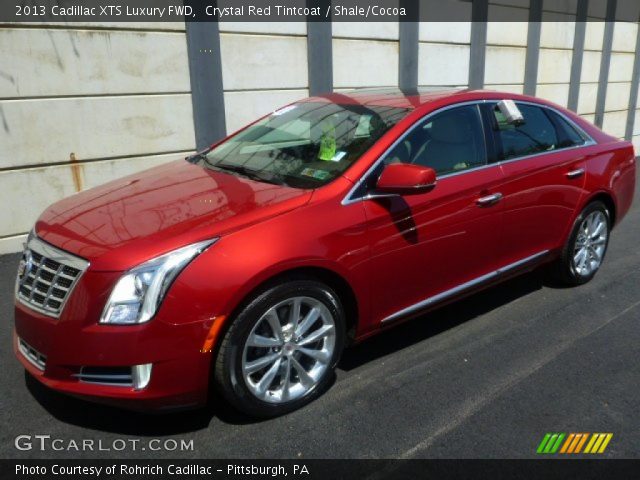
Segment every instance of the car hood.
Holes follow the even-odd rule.
[[[296,189],[256,181],[212,170],[181,160],[147,170],[79,193],[53,204],[41,216],[36,224],[36,233],[44,241],[88,260],[93,271],[122,271],[156,256],[188,244],[222,235],[302,206],[311,199],[312,191]]]

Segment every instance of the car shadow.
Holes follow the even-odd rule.
[[[155,415],[131,411],[89,402],[61,394],[46,387],[25,372],[25,381],[27,388],[40,405],[59,421],[89,429],[126,435],[147,436],[177,435],[207,428],[214,417],[225,423],[236,425],[256,423],[261,420],[250,418],[238,412],[218,397],[212,396],[213,400],[204,408]],[[478,293],[407,322],[346,350],[338,366],[339,370],[347,371],[425,340],[535,291],[546,285],[545,274],[539,269]]]
[[[338,365],[339,369],[348,371],[387,355],[396,352],[448,330],[542,288],[549,285],[546,273],[543,269],[537,269],[482,291],[396,326],[362,343],[345,350],[341,360]]]
[[[59,421],[84,428],[100,431],[135,436],[152,436],[175,435],[192,432],[207,428],[214,416],[226,423],[239,425],[253,423],[257,421],[241,414],[222,401],[211,402],[202,408],[155,414],[127,410],[112,406],[95,403],[60,393],[45,386],[25,371],[25,383],[30,393],[45,410]]]

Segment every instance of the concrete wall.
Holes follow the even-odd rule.
[[[51,203],[79,191],[180,156],[194,148],[194,134],[184,24],[110,24],[105,28],[95,24],[66,26],[56,25],[16,26],[0,28],[0,194],[3,206],[0,210],[0,253],[17,251],[40,212]]]
[[[418,85],[427,87],[440,86],[463,87],[468,86],[469,76],[471,27],[471,22],[440,23],[436,22],[423,22],[419,24],[418,77]]]
[[[615,22],[608,31],[605,22],[606,2],[589,2],[588,18],[601,21],[585,23],[584,47],[576,38],[576,0],[543,0],[538,42],[529,22],[529,0],[489,0],[487,24],[426,22],[418,24],[415,36],[402,36],[400,23],[335,23],[312,42],[307,23],[220,23],[214,33],[219,40],[219,50],[204,51],[182,24],[154,23],[31,24],[0,27],[0,202],[0,253],[17,251],[39,213],[49,204],[72,193],[186,154],[195,148],[194,117],[191,102],[206,102],[209,94],[223,97],[226,131],[230,133],[282,105],[307,96],[316,77],[309,79],[309,64],[327,66],[317,53],[327,52],[329,81],[336,92],[353,88],[395,86],[404,68],[417,62],[417,86],[467,86],[472,74],[487,88],[521,93],[533,83],[537,96],[568,106],[570,92],[577,93],[577,112],[593,122],[596,118],[599,94],[604,100],[601,117],[604,130],[623,139],[630,120],[635,121],[629,137],[640,149],[640,113],[631,93],[639,88],[636,74],[638,23]],[[191,96],[190,62],[208,62],[222,74],[219,90]],[[472,72],[471,51],[485,53],[484,71]],[[472,3],[458,2],[461,19],[471,18]],[[608,65],[606,84],[601,84],[601,66]],[[412,48],[401,48],[400,42],[415,42]],[[582,60],[581,69],[573,69],[576,57]],[[580,73],[572,85],[572,69]]]
[[[603,129],[609,133],[623,139],[625,134],[627,115],[634,61],[634,53],[638,28],[637,24],[617,22],[614,31],[613,42],[609,72],[609,80],[605,105],[605,111]]]
[[[301,22],[265,23],[220,22],[221,57],[227,130],[230,133],[283,105],[308,96],[306,23]]]
[[[539,60],[538,66],[536,95],[566,107],[569,99],[570,81],[574,43],[575,23],[573,15],[565,14],[547,10],[552,3],[547,1],[543,5],[543,22],[541,26]]]
[[[489,3],[489,21],[487,27],[485,76],[485,84],[486,88],[517,93],[523,93],[525,74],[526,51],[528,31],[528,9],[520,7],[518,3],[494,1]]]
[[[332,24],[333,80],[333,86],[337,91],[360,87],[380,87],[397,85],[398,81],[399,49],[399,23],[362,23],[340,22]]]

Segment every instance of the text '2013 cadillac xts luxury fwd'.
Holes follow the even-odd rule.
[[[277,416],[310,402],[328,387],[343,348],[426,311],[543,264],[567,285],[578,285],[592,280],[604,259],[611,231],[630,209],[635,185],[635,159],[632,144],[612,137],[566,109],[533,97],[486,91],[455,90],[431,91],[364,90],[309,98],[280,109],[199,153],[74,195],[50,206],[38,219],[26,243],[15,286],[15,354],[30,374],[52,389],[83,398],[146,411],[160,411],[204,405],[211,392],[246,414],[259,417]]]

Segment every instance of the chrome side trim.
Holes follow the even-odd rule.
[[[347,205],[372,198],[378,198],[375,196],[364,196],[352,198],[355,193],[389,153],[415,129],[424,123],[432,116],[450,109],[470,105],[477,105],[496,102],[500,100],[490,99],[484,99],[482,100],[476,100],[449,105],[433,111],[417,121],[412,125],[386,149],[364,174],[357,180],[341,202],[341,205]],[[516,101],[516,103],[524,104],[546,109],[552,111],[560,116],[579,132],[579,133],[585,140],[584,144],[545,152],[541,152],[533,154],[485,164],[469,169],[437,176],[437,180],[441,180],[446,178],[465,174],[488,168],[495,167],[517,161],[524,160],[550,154],[589,147],[598,143],[577,124],[562,112],[552,107],[538,103],[526,101]],[[482,125],[484,130],[484,121]]]
[[[482,284],[486,282],[534,261],[548,254],[550,250],[545,250],[500,268],[496,270],[476,278],[433,296],[427,298],[417,303],[396,312],[388,316],[382,320],[382,324],[390,322],[419,311],[465,291],[475,286]]]

